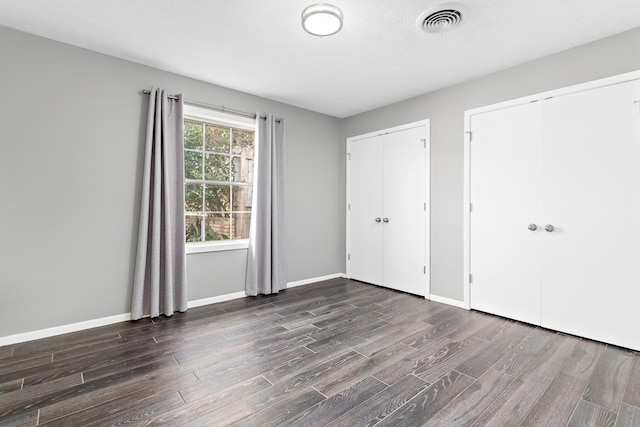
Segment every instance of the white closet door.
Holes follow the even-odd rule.
[[[381,219],[384,213],[383,209],[383,139],[381,135],[369,138],[350,142],[350,169],[349,173],[350,203],[349,227],[350,235],[350,278],[378,285],[383,285],[383,223]],[[380,218],[380,222],[376,222],[376,218]]]
[[[424,126],[384,134],[384,214],[383,221],[384,235],[384,286],[422,296],[426,296],[426,263],[425,258],[426,244],[426,191],[426,130]]]
[[[470,144],[471,156],[470,198],[473,208],[470,218],[470,269],[473,279],[470,289],[470,303],[472,308],[539,325],[540,317],[540,251],[541,225],[538,220],[540,140],[540,103],[531,103],[515,107],[493,111],[473,116],[471,120],[472,139]],[[539,228],[533,231],[528,229],[530,223]]]
[[[640,349],[640,307],[640,289],[638,267],[640,263],[640,103],[640,82],[635,81],[555,98],[544,103],[543,116],[541,193],[542,197],[541,222],[555,226],[554,232],[543,232],[542,269],[542,326],[635,349]]]

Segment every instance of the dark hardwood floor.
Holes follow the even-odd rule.
[[[486,426],[640,426],[640,355],[636,352],[562,334],[483,313],[463,310],[382,288],[342,279],[286,290],[275,296],[240,299],[190,310],[172,317],[124,323],[0,348],[0,426],[178,425],[249,426]]]

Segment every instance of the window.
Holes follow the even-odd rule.
[[[184,117],[185,215],[185,234],[186,242],[196,245],[248,239],[251,215],[253,188],[254,150],[255,120],[235,117],[203,108],[185,105]]]

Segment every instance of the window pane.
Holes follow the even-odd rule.
[[[230,150],[230,128],[225,127],[221,127],[209,124],[207,124],[205,134],[205,150],[215,152],[228,154]]]
[[[185,148],[196,149],[203,150],[203,123],[187,119],[184,119],[184,144]]]
[[[202,152],[185,151],[184,156],[184,160],[185,178],[190,179],[202,179]]]
[[[251,213],[233,213],[233,230],[232,239],[244,239],[249,238],[250,223],[251,217]]]
[[[231,185],[211,185],[207,184],[205,187],[205,210],[208,212],[230,212],[230,195]]]
[[[248,238],[251,215],[254,172],[254,145],[255,135],[253,130],[237,129],[212,112],[204,118],[189,118],[195,111],[191,111],[189,106],[185,106],[184,133],[185,204],[185,242],[196,242]],[[208,182],[219,182],[212,185]]]
[[[233,154],[238,155],[242,155],[245,157],[253,157],[254,137],[254,131],[249,131],[234,129],[233,132],[233,139],[232,150]]]
[[[212,154],[207,153],[205,156],[205,180],[226,181],[230,181],[230,166],[229,168],[230,157],[226,155]]]
[[[254,163],[253,159],[246,158],[244,157],[234,156],[232,163],[232,180],[235,182],[242,182],[253,183],[253,169]]]
[[[203,184],[185,184],[185,212],[203,212]]]
[[[206,218],[206,230],[205,239],[206,241],[219,240],[226,240],[230,239],[231,221],[229,214],[209,214]]]
[[[252,191],[250,186],[232,186],[233,194],[233,211],[251,211],[251,205]]]
[[[186,242],[196,242],[201,241],[201,217],[194,215],[185,215],[185,228]]]

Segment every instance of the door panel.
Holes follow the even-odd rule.
[[[350,142],[350,221],[349,225],[350,235],[350,278],[378,285],[383,285],[383,222],[376,223],[375,219],[383,217],[383,139],[380,135],[375,137]]]
[[[543,113],[541,194],[542,200],[541,221],[556,227],[552,233],[543,232],[541,321],[543,326],[635,349],[640,349],[640,334],[636,331],[640,321],[640,286],[637,279],[640,262],[640,107],[640,82],[635,81],[555,98],[544,102]]]
[[[426,168],[425,127],[421,126],[384,135],[384,217],[390,222],[384,223],[384,278],[385,286],[402,291],[423,296],[426,295],[425,249],[426,227],[425,195],[426,177]]]
[[[530,103],[512,108],[493,111],[472,116],[471,121],[472,139],[471,144],[470,195],[473,208],[470,218],[470,269],[473,279],[470,289],[470,303],[472,308],[539,325],[540,317],[540,243],[541,231],[538,213],[539,197],[540,103]],[[530,223],[540,227],[535,231],[527,230]]]

